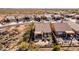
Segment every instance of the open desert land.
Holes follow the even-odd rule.
[[[3,48],[0,50],[14,50],[15,47],[19,45],[19,44],[22,40],[22,36],[26,29],[28,30],[29,26],[25,25],[19,25],[15,26],[11,26],[0,29],[0,46]],[[16,49],[15,48],[15,50],[16,50]]]

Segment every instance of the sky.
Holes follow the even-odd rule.
[[[76,0],[0,0],[0,8],[79,8],[79,2]]]

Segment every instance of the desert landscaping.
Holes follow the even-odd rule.
[[[0,50],[3,51],[79,51],[79,10],[77,9],[0,9]]]

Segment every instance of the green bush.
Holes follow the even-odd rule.
[[[25,42],[22,42],[19,46],[19,50],[23,51],[27,51],[29,47],[29,43]]]
[[[54,45],[53,51],[60,51],[61,46],[59,45],[61,44],[55,44],[55,47]]]
[[[32,43],[32,44],[29,45],[29,50],[32,51],[38,51],[39,50],[39,46],[36,45]]]

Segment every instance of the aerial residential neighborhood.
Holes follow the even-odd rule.
[[[0,51],[79,51],[79,10],[77,9],[0,9]]]

